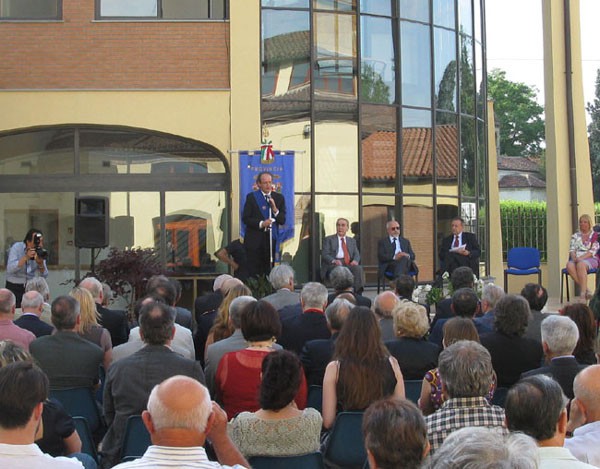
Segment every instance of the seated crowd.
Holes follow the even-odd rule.
[[[259,299],[239,280],[225,274],[215,278],[212,293],[196,298],[193,312],[177,306],[182,287],[163,275],[150,278],[144,296],[137,301],[131,319],[123,311],[110,309],[104,299],[111,294],[93,276],[85,279],[67,295],[54,298],[48,310],[49,290],[36,279],[23,296],[20,319],[15,319],[16,303],[13,292],[0,288],[0,467],[33,468],[251,467],[254,457],[297,456],[320,452],[327,457],[340,412],[360,412],[365,456],[370,468],[472,468],[600,467],[600,368],[596,356],[597,324],[589,307],[581,303],[568,305],[558,315],[542,313],[549,294],[541,285],[527,284],[520,295],[506,294],[496,285],[486,285],[478,299],[470,266],[458,266],[450,276],[454,294],[436,305],[433,319],[428,306],[412,301],[413,278],[400,272],[393,290],[384,291],[372,301],[355,291],[352,271],[340,264],[328,272],[333,294],[322,283],[310,282],[294,293],[294,271],[287,265],[278,265],[269,274],[274,293]],[[96,462],[83,448],[74,420],[52,393],[73,388],[87,388],[97,398],[105,425],[92,434],[100,456]],[[123,461],[122,447],[129,417],[140,415],[152,443],[137,460]],[[408,392],[408,384],[421,390],[413,397]],[[393,243],[398,226],[389,226]],[[311,400],[311,391],[322,397]]]

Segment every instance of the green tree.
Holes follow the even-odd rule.
[[[361,96],[363,100],[373,103],[381,103],[386,104],[390,103],[390,88],[384,81],[382,75],[375,71],[372,65],[365,63],[362,65],[361,76]]]
[[[588,103],[586,108],[589,114],[590,114],[591,122],[588,127],[588,133],[589,149],[591,164],[591,169],[593,186],[594,202],[600,202],[600,184],[599,180],[600,174],[600,68],[597,73],[595,88],[595,98],[593,103]]]
[[[507,79],[505,70],[493,69],[488,76],[488,96],[493,99],[496,118],[500,132],[500,153],[509,156],[518,156],[539,155],[541,151],[541,144],[544,140],[545,133],[543,113],[544,109],[536,100],[538,90],[533,86],[529,86],[520,82],[514,82]]]

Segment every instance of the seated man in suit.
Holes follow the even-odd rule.
[[[400,226],[398,221],[392,220],[387,222],[386,227],[388,236],[379,240],[377,249],[379,269],[379,275],[383,277],[384,273],[388,279],[393,280],[397,278],[401,275],[406,274],[411,270],[411,266],[416,257],[413,251],[409,240],[400,236]]]
[[[349,226],[348,220],[340,217],[336,222],[336,234],[324,238],[322,248],[321,275],[323,282],[327,282],[331,270],[337,266],[345,266],[349,268],[354,277],[354,288],[355,292],[360,293],[364,290],[364,273],[360,263],[360,255],[355,239],[346,236]]]
[[[463,266],[470,267],[476,276],[479,277],[479,268],[480,248],[475,234],[462,231],[464,228],[464,223],[463,219],[459,217],[455,217],[452,221],[451,228],[452,234],[442,240],[441,246],[439,252],[439,258],[441,262],[441,271],[451,273],[457,268]]]

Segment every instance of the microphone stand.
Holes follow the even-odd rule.
[[[272,222],[268,227],[267,231],[269,235],[269,268],[270,270],[273,266],[274,262],[273,255],[273,247],[272,226]],[[269,217],[272,221],[273,218],[272,213],[272,207],[270,203],[271,199],[270,194],[268,197],[267,195],[267,199],[269,210]]]

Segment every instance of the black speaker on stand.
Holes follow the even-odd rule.
[[[78,248],[91,248],[91,271],[94,272],[94,249],[107,247],[109,243],[109,198],[100,196],[83,196],[75,198],[75,246]]]

